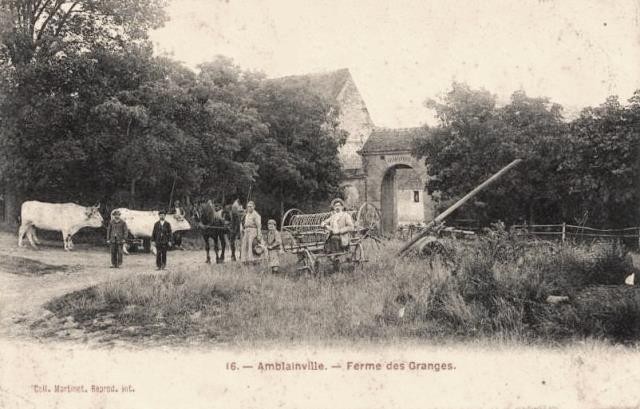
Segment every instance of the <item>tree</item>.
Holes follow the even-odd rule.
[[[544,98],[531,98],[521,91],[513,93],[510,104],[497,109],[495,97],[484,90],[472,90],[467,85],[454,83],[451,90],[440,101],[428,100],[426,106],[435,110],[440,120],[439,126],[430,129],[428,138],[416,141],[414,152],[425,159],[429,172],[428,190],[438,191],[443,201],[441,207],[447,207],[472,189],[479,183],[516,158],[524,159],[524,164],[478,195],[473,203],[464,207],[457,213],[478,219],[484,224],[499,219],[509,222],[532,221],[546,217],[553,207],[548,205],[555,203],[557,190],[552,175],[560,160],[558,155],[562,145],[562,132],[563,126],[560,107]]]
[[[136,98],[149,102],[154,91],[170,92],[163,88],[170,70],[153,58],[149,47],[132,45],[128,49],[118,52],[100,49],[81,54],[62,57],[45,62],[35,61],[16,73],[15,77],[24,85],[18,88],[9,88],[8,97],[3,105],[4,120],[6,124],[2,151],[11,162],[2,173],[5,180],[28,196],[49,200],[66,200],[87,201],[100,200],[111,195],[118,187],[120,181],[113,163],[115,151],[131,142],[127,137],[127,129],[116,127],[116,117],[106,122],[102,116],[108,107],[123,109],[124,105],[115,103],[124,100],[132,106]],[[134,110],[142,117],[145,113],[140,105],[128,113],[133,117]],[[158,127],[163,123],[153,122]],[[167,89],[175,92],[175,87]]]
[[[148,31],[159,27],[168,19],[164,11],[165,0],[139,0],[135,1],[117,0],[0,0],[0,8],[3,23],[0,37],[4,46],[4,57],[16,66],[29,63],[34,60],[44,60],[63,54],[77,53],[97,48],[120,49],[133,42],[146,40]]]
[[[196,87],[191,91],[198,102],[197,114],[193,131],[201,141],[205,172],[202,182],[202,192],[209,197],[213,196],[222,202],[242,191],[246,192],[255,181],[258,165],[252,160],[251,151],[266,138],[268,131],[267,125],[262,121],[259,114],[251,104],[251,94],[258,86],[264,76],[244,71],[230,59],[222,56],[217,56],[214,60],[200,65]]]
[[[149,58],[143,66],[154,74],[152,79],[148,79],[132,89],[120,91],[91,110],[96,120],[92,122],[99,130],[95,137],[107,145],[109,162],[117,185],[129,185],[129,206],[136,206],[136,197],[140,196],[154,205],[161,203],[169,197],[171,185],[177,184],[182,192],[186,194],[199,187],[203,171],[200,165],[201,155],[200,141],[191,134],[189,127],[195,102],[189,92],[189,84],[195,83],[195,75],[178,64],[162,58]],[[143,195],[136,195],[140,190]]]
[[[428,137],[416,143],[415,151],[418,156],[425,158],[429,171],[428,189],[439,192],[443,200],[442,207],[447,207],[491,174],[515,158],[523,158],[523,163],[487,190],[478,195],[475,202],[462,208],[458,213],[479,219],[484,224],[498,220],[510,223],[526,221],[530,223],[588,222],[595,226],[627,227],[639,223],[637,180],[640,176],[640,120],[640,93],[636,92],[627,107],[621,105],[616,97],[611,97],[599,107],[584,109],[579,118],[568,124],[561,119],[562,108],[545,98],[531,98],[521,91],[513,93],[510,103],[502,107],[495,107],[495,98],[483,90],[472,90],[467,86],[454,83],[451,91],[439,102],[429,100],[426,105],[435,109],[441,120],[439,126],[430,129]]]
[[[305,87],[284,85],[266,81],[254,94],[255,108],[260,114],[261,119],[268,124],[269,134],[250,151],[250,157],[258,166],[259,176],[256,183],[268,215],[272,217],[282,217],[285,207],[311,204],[315,201],[322,200],[337,193],[342,174],[341,166],[337,155],[338,149],[346,140],[345,132],[338,129],[338,109]]]
[[[636,91],[628,107],[622,106],[617,97],[613,96],[597,107],[584,109],[578,118],[571,123],[568,136],[569,140],[567,155],[562,165],[562,176],[566,183],[567,195],[566,205],[577,215],[585,215],[592,224],[620,227],[626,227],[640,223],[636,209],[639,197],[636,183],[640,175],[638,156],[640,149],[640,92]]]
[[[161,26],[166,19],[162,0],[142,0],[133,2],[122,0],[0,0],[0,65],[4,73],[0,93],[4,96],[0,101],[0,121],[3,126],[0,135],[0,152],[4,166],[0,167],[0,177],[8,198],[15,202],[17,196],[36,195],[62,200],[61,193],[65,188],[76,194],[74,200],[84,201],[96,195],[95,182],[105,183],[105,178],[91,177],[96,174],[104,177],[104,170],[96,165],[103,164],[102,146],[91,139],[83,139],[90,124],[88,112],[104,98],[109,98],[130,80],[116,72],[121,68],[129,67],[127,59],[121,59],[122,66],[112,65],[112,76],[96,78],[95,71],[102,72],[109,71],[98,64],[109,60],[109,53],[127,53],[131,47],[146,48],[147,30]],[[87,174],[86,169],[98,170]],[[86,172],[88,177],[79,177]],[[8,214],[11,219],[17,214]]]

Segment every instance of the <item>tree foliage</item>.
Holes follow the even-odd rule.
[[[278,215],[284,199],[304,204],[336,190],[340,175],[337,148],[344,138],[335,129],[335,113],[325,101],[303,89],[288,90],[265,79],[264,75],[243,70],[227,58],[219,57],[200,66],[197,73],[168,58],[154,56],[150,44],[141,41],[115,47],[98,44],[80,52],[63,53],[49,59],[33,59],[27,64],[13,66],[6,60],[13,72],[5,84],[2,105],[2,120],[5,125],[0,141],[4,158],[0,170],[3,183],[20,191],[22,196],[44,200],[85,202],[100,201],[136,207],[164,207],[171,197],[209,198],[227,202],[233,197],[245,198],[250,188],[266,202],[262,209],[268,215]],[[286,197],[281,193],[283,184],[287,185]]]
[[[315,201],[324,200],[338,191],[338,186],[342,176],[341,166],[337,156],[339,146],[347,140],[344,131],[338,130],[337,108],[330,106],[328,102],[301,86],[286,86],[267,82],[254,93],[254,106],[269,129],[268,137],[252,150],[251,157],[259,165],[259,175],[256,181],[256,188],[271,209],[270,216],[282,216],[285,207],[300,206],[302,197],[309,204]],[[274,213],[276,205],[279,211]]]
[[[138,0],[134,1],[120,0],[0,0],[0,8],[2,22],[0,36],[3,45],[4,57],[16,65],[27,64],[34,60],[43,60],[63,54],[77,53],[97,48],[120,49],[133,42],[146,40],[148,31],[159,27],[168,19],[164,11],[165,0]]]
[[[530,223],[585,222],[587,217],[591,225],[620,226],[639,222],[636,209],[638,168],[638,92],[631,101],[631,105],[624,107],[618,103],[617,98],[611,98],[598,108],[586,108],[576,120],[569,122],[563,120],[561,107],[545,98],[531,98],[521,91],[514,92],[508,104],[498,107],[494,96],[484,90],[474,90],[464,84],[454,83],[451,90],[438,101],[428,99],[426,106],[435,110],[440,122],[438,126],[430,129],[428,137],[418,141],[414,148],[417,155],[425,159],[429,172],[428,189],[441,198],[441,211],[515,158],[523,158],[523,163],[489,188],[478,195],[474,201],[461,209],[457,215],[479,219],[484,224],[498,220],[514,223],[526,221]]]
[[[584,109],[578,118],[571,123],[567,138],[567,154],[560,169],[567,191],[565,206],[573,213],[598,223],[604,223],[621,226],[640,222],[638,211],[638,202],[640,198],[637,182],[640,176],[640,91],[636,91],[628,106],[623,106],[614,95],[598,107]]]

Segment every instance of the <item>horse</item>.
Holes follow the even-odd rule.
[[[226,242],[226,238],[229,239],[232,255],[232,260],[236,261],[235,246],[235,238],[231,234],[233,222],[231,212],[218,205],[213,205],[210,201],[201,205],[195,209],[194,216],[197,221],[197,225],[200,230],[205,243],[206,257],[206,263],[211,263],[209,238],[213,239],[214,249],[216,257],[216,263],[223,263],[225,258]]]

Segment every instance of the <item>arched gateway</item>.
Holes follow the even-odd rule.
[[[430,221],[433,217],[433,206],[431,198],[425,190],[427,172],[424,163],[411,155],[411,149],[415,138],[421,136],[424,132],[424,128],[395,129],[375,128],[370,135],[359,153],[362,158],[362,168],[350,175],[348,179],[344,184],[346,192],[353,191],[357,185],[358,197],[359,201],[368,201],[380,209],[381,213],[383,230],[388,233],[393,233],[400,224],[413,224]]]

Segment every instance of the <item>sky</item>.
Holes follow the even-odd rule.
[[[474,88],[483,88],[495,94],[501,103],[506,103],[514,90],[524,90],[529,96],[545,96],[565,107],[569,116],[583,107],[601,104],[609,95],[617,95],[625,102],[640,85],[640,2],[633,0],[481,0],[359,0],[171,0],[168,9],[171,20],[162,28],[151,33],[157,52],[169,54],[193,68],[219,54],[233,58],[242,68],[262,71],[270,77],[328,71],[348,67],[376,126],[409,127],[434,122],[433,113],[422,105],[427,98],[436,98],[450,88],[452,81],[465,82]]]

